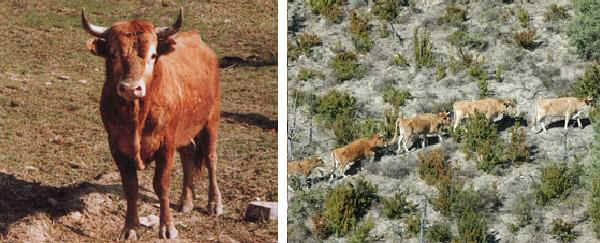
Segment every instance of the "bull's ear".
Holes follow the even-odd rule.
[[[87,48],[89,49],[92,54],[103,57],[107,57],[108,55],[108,50],[106,40],[97,38],[93,38],[95,39],[89,39],[86,43]]]
[[[169,38],[165,39],[159,39],[158,41],[157,52],[159,56],[167,54],[173,51],[174,50],[174,46],[176,43],[173,39]]]

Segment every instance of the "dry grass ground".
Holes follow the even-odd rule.
[[[106,135],[101,123],[98,106],[104,75],[103,59],[91,55],[85,47],[85,41],[91,37],[81,27],[79,15],[82,7],[86,8],[92,23],[108,25],[117,20],[139,18],[150,20],[157,25],[169,25],[175,18],[179,5],[184,7],[184,30],[198,30],[205,41],[221,56],[268,58],[276,55],[276,0],[234,1],[188,1],[158,0],[122,1],[112,0],[7,0],[0,2],[0,70],[0,192],[0,241],[105,242],[116,238],[124,222],[125,205],[118,173],[107,146]],[[179,240],[193,242],[225,242],[233,240],[241,242],[275,242],[277,227],[274,222],[258,223],[244,222],[243,217],[247,203],[257,199],[275,201],[277,197],[276,121],[277,117],[277,66],[258,67],[233,67],[221,69],[222,103],[222,120],[220,129],[218,174],[226,212],[221,218],[209,217],[205,210],[207,199],[206,175],[198,179],[194,212],[184,215],[174,210],[176,225],[180,232]],[[150,184],[154,169],[150,168],[139,174],[142,197],[139,203],[140,216],[158,215],[157,199]],[[182,167],[178,161],[171,175],[172,201],[177,205],[181,189]],[[155,241],[158,237],[158,229],[139,228],[138,235],[140,241]]]

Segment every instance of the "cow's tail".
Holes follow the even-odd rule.
[[[387,143],[386,147],[387,147],[394,143],[398,134],[398,128],[400,121],[401,118],[402,120],[402,114],[399,112],[396,120],[394,126],[394,135],[392,139]]]

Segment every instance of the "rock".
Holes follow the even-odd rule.
[[[87,84],[88,81],[86,80],[79,80],[79,82],[83,84]]]
[[[70,78],[70,77],[65,75],[61,75],[57,77],[58,79],[63,80],[69,80]]]
[[[140,225],[147,227],[153,227],[153,226],[158,224],[159,222],[159,217],[155,215],[151,215],[144,217],[140,217],[139,219]]]
[[[259,221],[268,219],[273,220],[277,220],[277,202],[259,202],[255,201],[250,203],[247,208],[246,215],[246,221]]]
[[[82,218],[82,214],[79,212],[77,211],[72,213],[68,216],[74,221],[80,221]]]

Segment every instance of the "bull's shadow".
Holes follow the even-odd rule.
[[[545,123],[546,125],[546,129],[557,128],[564,128],[564,119],[546,119]],[[579,128],[576,119],[571,119],[568,124],[569,129],[570,128]],[[582,118],[584,119],[580,119],[582,125],[582,129],[591,124],[591,121],[587,118]],[[537,124],[537,130],[543,131],[541,127],[541,123]]]
[[[502,132],[513,126],[518,122],[520,127],[522,127],[526,128],[530,125],[527,119],[522,117],[514,117],[504,116],[500,121],[496,122],[496,127],[497,125],[498,132]]]
[[[220,116],[225,119],[226,122],[230,122],[245,123],[249,125],[256,126],[265,129],[273,129],[277,130],[277,120],[273,120],[261,114],[257,113],[236,113],[223,111]]]
[[[0,198],[0,235],[6,235],[11,225],[28,216],[39,212],[44,213],[53,219],[55,219],[75,211],[80,211],[84,209],[82,198],[86,195],[94,192],[115,194],[122,198],[122,187],[120,184],[108,185],[102,185],[85,182],[62,187],[55,187],[27,181],[21,180],[10,174],[0,173],[0,190],[3,194]]]

